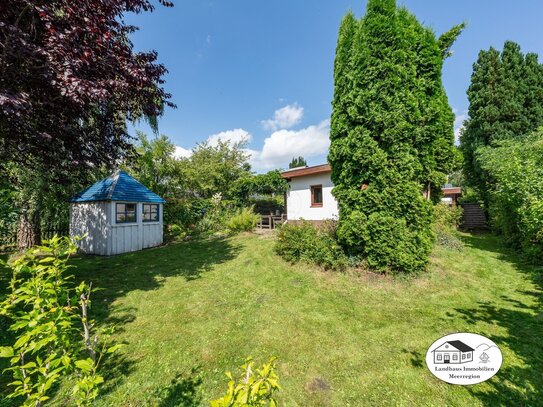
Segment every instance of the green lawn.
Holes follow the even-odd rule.
[[[281,380],[280,404],[286,406],[414,406],[543,405],[543,318],[541,270],[522,265],[515,256],[504,251],[495,236],[462,234],[466,247],[461,251],[436,248],[428,273],[414,279],[402,280],[368,274],[362,275],[323,272],[306,265],[289,265],[273,253],[273,238],[254,235],[185,243],[110,258],[90,257],[74,260],[78,277],[93,281],[93,285],[105,288],[95,298],[93,311],[100,321],[118,325],[117,339],[127,344],[107,369],[108,383],[96,405],[101,406],[169,406],[206,404],[224,391],[227,380],[223,371],[235,369],[249,355],[262,362],[273,356],[279,357],[278,370]],[[501,371],[487,383],[464,387],[445,384],[429,373],[423,360],[429,344],[443,335],[458,331],[473,332],[488,336],[501,347],[504,359]]]

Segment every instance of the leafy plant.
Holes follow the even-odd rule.
[[[446,204],[442,203],[438,203],[434,207],[435,227],[437,244],[455,250],[460,250],[464,247],[457,235],[457,227],[459,226],[462,216],[463,210],[460,206],[454,207],[450,207]]]
[[[478,150],[478,157],[484,168],[493,178],[495,186],[490,193],[489,211],[494,229],[503,235],[507,244],[513,247],[521,249],[528,258],[540,263],[543,255],[543,130],[521,139],[505,141],[493,148],[489,147]]]
[[[456,229],[459,225],[462,218],[463,211],[462,207],[458,206],[454,207],[450,207],[446,204],[442,203],[439,203],[434,206],[434,214],[436,227],[441,228]]]
[[[279,382],[279,378],[276,372],[276,359],[272,358],[268,363],[263,365],[260,369],[254,369],[254,363],[252,358],[247,358],[246,363],[241,366],[242,371],[239,377],[235,379],[230,371],[225,375],[230,379],[226,395],[218,399],[211,401],[211,407],[255,407],[260,406],[277,407],[277,402],[274,396],[275,393],[280,390]]]
[[[242,208],[235,211],[226,222],[226,226],[228,230],[234,233],[246,231],[252,231],[256,226],[260,218],[260,216],[254,213],[252,206],[247,208]]]
[[[297,224],[286,224],[279,228],[277,239],[274,250],[286,260],[292,262],[303,261],[321,266],[325,269],[337,270],[340,271],[345,269],[348,263],[347,257],[336,239],[330,230],[317,228],[307,221],[303,221]]]
[[[4,371],[12,373],[13,380],[10,384],[12,391],[8,397],[14,398],[21,397],[23,406],[39,406],[49,399],[50,392],[64,376],[75,375],[76,383],[74,390],[74,398],[77,405],[88,405],[96,396],[103,379],[97,372],[103,354],[114,352],[119,346],[108,346],[108,341],[98,342],[98,335],[93,334],[94,323],[89,319],[87,312],[90,305],[90,296],[93,291],[91,287],[82,282],[75,290],[71,289],[69,283],[72,277],[64,275],[69,268],[67,263],[69,258],[76,250],[75,244],[67,238],[54,237],[41,246],[30,249],[8,266],[13,272],[10,284],[10,292],[0,305],[0,314],[8,318],[11,322],[9,329],[16,335],[13,345],[0,348],[0,357],[9,359],[10,366]],[[79,323],[83,324],[83,333],[78,332]],[[84,339],[83,345],[80,339],[81,335]],[[81,314],[77,313],[80,306]]]

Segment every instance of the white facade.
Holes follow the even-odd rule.
[[[338,215],[338,207],[336,199],[333,197],[332,192],[333,185],[330,172],[323,173],[296,177],[294,177],[289,181],[289,188],[286,196],[287,220],[316,220],[337,219]],[[322,206],[316,206],[312,205],[311,186],[318,186],[322,185]]]
[[[158,203],[158,221],[143,222],[143,203],[139,202],[136,203],[136,222],[116,223],[116,203],[135,203],[135,202],[103,201],[72,203],[70,210],[70,236],[87,236],[77,243],[81,251],[88,254],[107,255],[112,255],[135,251],[160,245],[163,241],[163,205]]]

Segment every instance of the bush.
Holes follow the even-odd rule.
[[[457,236],[457,228],[459,225],[462,217],[463,209],[460,207],[449,207],[448,205],[441,203],[437,203],[434,208],[436,239],[437,244],[444,247],[455,250],[460,250],[463,248],[463,244]]]
[[[254,363],[250,357],[242,367],[242,372],[236,380],[230,372],[225,375],[229,378],[228,389],[226,395],[216,400],[211,401],[211,407],[277,407],[277,402],[273,394],[280,390],[279,382],[279,378],[276,372],[275,358],[273,358],[259,369],[254,369]]]
[[[104,356],[118,349],[119,345],[112,346],[107,339],[113,331],[104,331],[104,335],[95,334],[95,322],[89,318],[90,296],[93,291],[90,285],[83,283],[74,288],[71,283],[73,276],[67,275],[69,257],[76,252],[76,247],[70,239],[55,236],[41,246],[32,248],[10,264],[0,264],[11,268],[12,274],[10,289],[5,298],[0,304],[0,314],[10,321],[9,329],[14,335],[11,346],[0,346],[0,358],[8,358],[10,366],[2,373],[13,377],[8,398],[16,398],[25,406],[41,406],[50,396],[61,382],[63,377],[70,376],[76,380],[73,392],[74,402],[79,406],[86,406],[91,404],[98,394],[98,390],[104,380],[98,373],[98,369]]]
[[[239,209],[232,214],[230,218],[226,222],[226,226],[229,231],[235,233],[246,231],[252,231],[256,226],[260,218],[260,216],[254,213],[253,208],[249,207],[250,208],[245,208]]]
[[[503,235],[507,244],[522,251],[530,261],[541,262],[543,257],[543,130],[531,135],[521,139],[504,142],[497,146],[478,150],[478,159],[483,167],[492,177],[495,187],[490,193],[489,210],[491,222],[495,230]]]
[[[462,207],[450,207],[446,204],[440,203],[435,205],[434,209],[435,223],[437,228],[443,228],[456,229],[459,225],[462,217],[463,211]]]
[[[310,223],[305,220],[297,224],[286,224],[279,228],[277,240],[275,248],[276,252],[286,260],[292,262],[304,261],[309,263],[313,263],[322,267],[326,270],[344,270],[347,265],[347,257],[338,243],[333,232],[329,229],[319,229],[315,227]]]

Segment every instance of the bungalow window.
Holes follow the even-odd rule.
[[[159,205],[157,204],[143,204],[143,222],[158,222],[159,220]]]
[[[462,360],[466,359],[466,354],[462,354]]]
[[[137,204],[135,203],[116,203],[116,223],[135,223],[137,220],[137,216],[136,212]]]
[[[322,207],[323,205],[323,196],[322,185],[314,185],[312,186],[311,187],[311,207]]]
[[[438,353],[437,356],[437,360],[441,361],[442,359],[442,355]]]
[[[453,360],[458,360],[458,354],[453,354]]]

